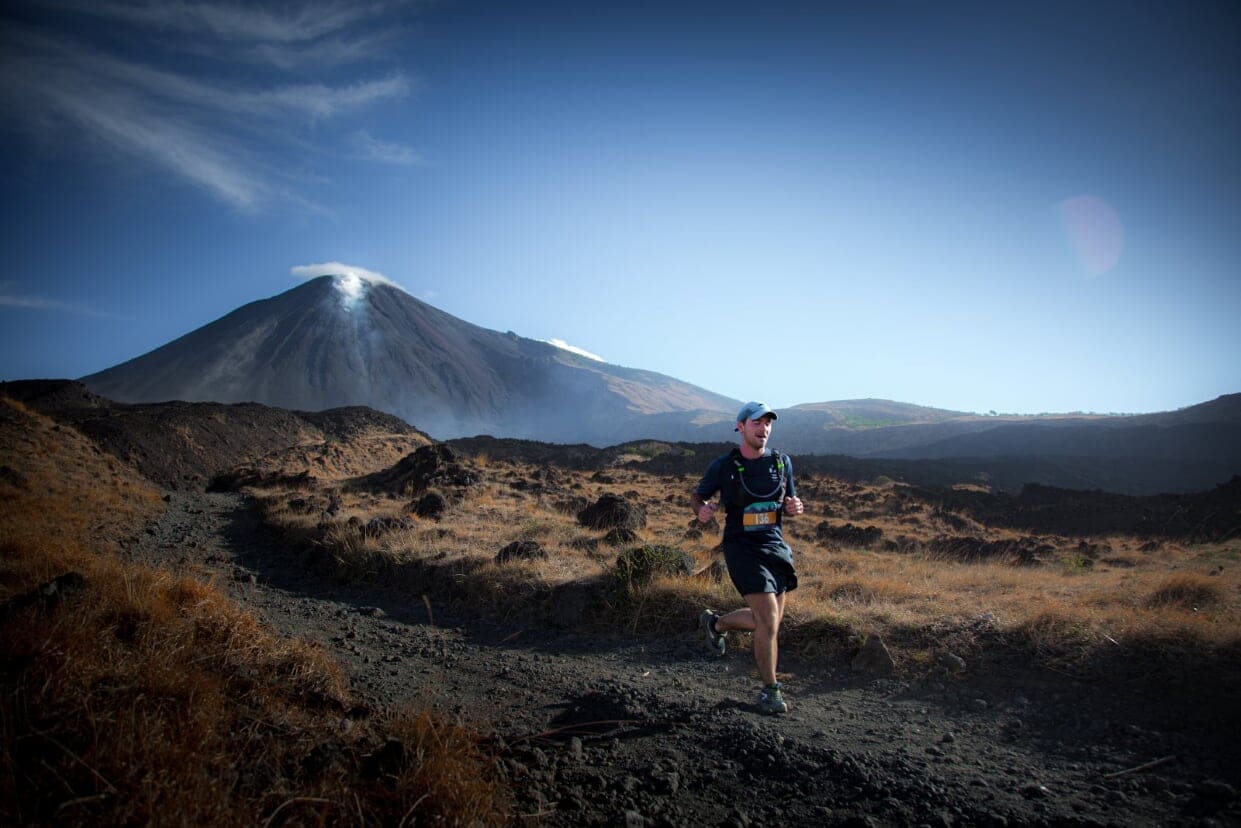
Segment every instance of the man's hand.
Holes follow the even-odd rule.
[[[783,511],[786,516],[796,516],[804,513],[804,506],[799,497],[793,496],[791,497],[786,497],[783,502]]]
[[[711,522],[719,505],[714,502],[707,502],[700,506],[697,513],[697,518],[700,523],[707,524]]]

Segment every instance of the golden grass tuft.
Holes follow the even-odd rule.
[[[502,822],[507,802],[473,734],[413,710],[379,713],[355,705],[340,667],[316,644],[275,636],[210,584],[118,559],[108,544],[157,512],[160,499],[150,486],[77,435],[0,398],[0,462],[16,471],[0,486],[0,809],[4,824],[60,823],[119,824],[163,822],[230,825],[277,823],[388,824],[435,821],[486,825]],[[65,573],[77,574],[76,585],[47,598],[38,587]]]
[[[174,820],[189,823],[258,824],[292,801],[303,817],[340,822],[396,822],[411,812],[421,817],[495,823],[504,806],[498,787],[485,779],[486,763],[472,736],[413,711],[375,718],[356,718],[341,668],[314,644],[275,637],[211,586],[101,556],[70,554],[59,559],[84,575],[86,587],[50,608],[35,606],[7,614],[0,626],[0,647],[8,656],[0,681],[5,702],[0,720],[0,793],[12,822],[73,821],[121,823]],[[403,746],[400,761],[371,779],[368,759],[394,739]],[[56,551],[27,549],[19,561]]]
[[[1194,573],[1180,572],[1168,576],[1156,587],[1147,600],[1148,604],[1155,607],[1175,607],[1192,611],[1203,609],[1219,607],[1227,601],[1227,595],[1218,578],[1209,577]]]

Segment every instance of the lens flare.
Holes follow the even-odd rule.
[[[1119,262],[1124,246],[1124,230],[1118,214],[1104,199],[1093,195],[1081,195],[1064,200],[1057,205],[1057,212],[1067,238],[1081,267],[1089,276],[1098,276],[1115,268]]]

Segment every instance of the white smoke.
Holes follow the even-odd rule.
[[[606,362],[604,358],[579,347],[569,344],[561,339],[552,339],[550,340],[541,340],[556,347],[587,358],[595,361]]]
[[[366,285],[384,284],[405,291],[403,287],[382,274],[367,269],[338,262],[323,263],[295,266],[290,269],[292,274],[304,279],[310,279],[326,276],[333,276],[335,285],[342,295],[342,304],[349,309],[353,309],[363,294]]]

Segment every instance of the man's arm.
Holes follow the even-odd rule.
[[[695,490],[691,493],[690,500],[690,505],[700,523],[709,523],[712,519],[718,507],[717,503],[707,501]]]
[[[710,523],[720,504],[708,501],[719,489],[718,478],[719,460],[711,462],[703,477],[691,492],[690,499],[690,505],[698,521],[705,524]]]
[[[793,471],[791,458],[785,458],[787,468],[788,482],[788,496],[785,497],[783,504],[783,515],[790,517],[800,515],[804,513],[804,505],[796,493],[796,487],[793,478]]]

